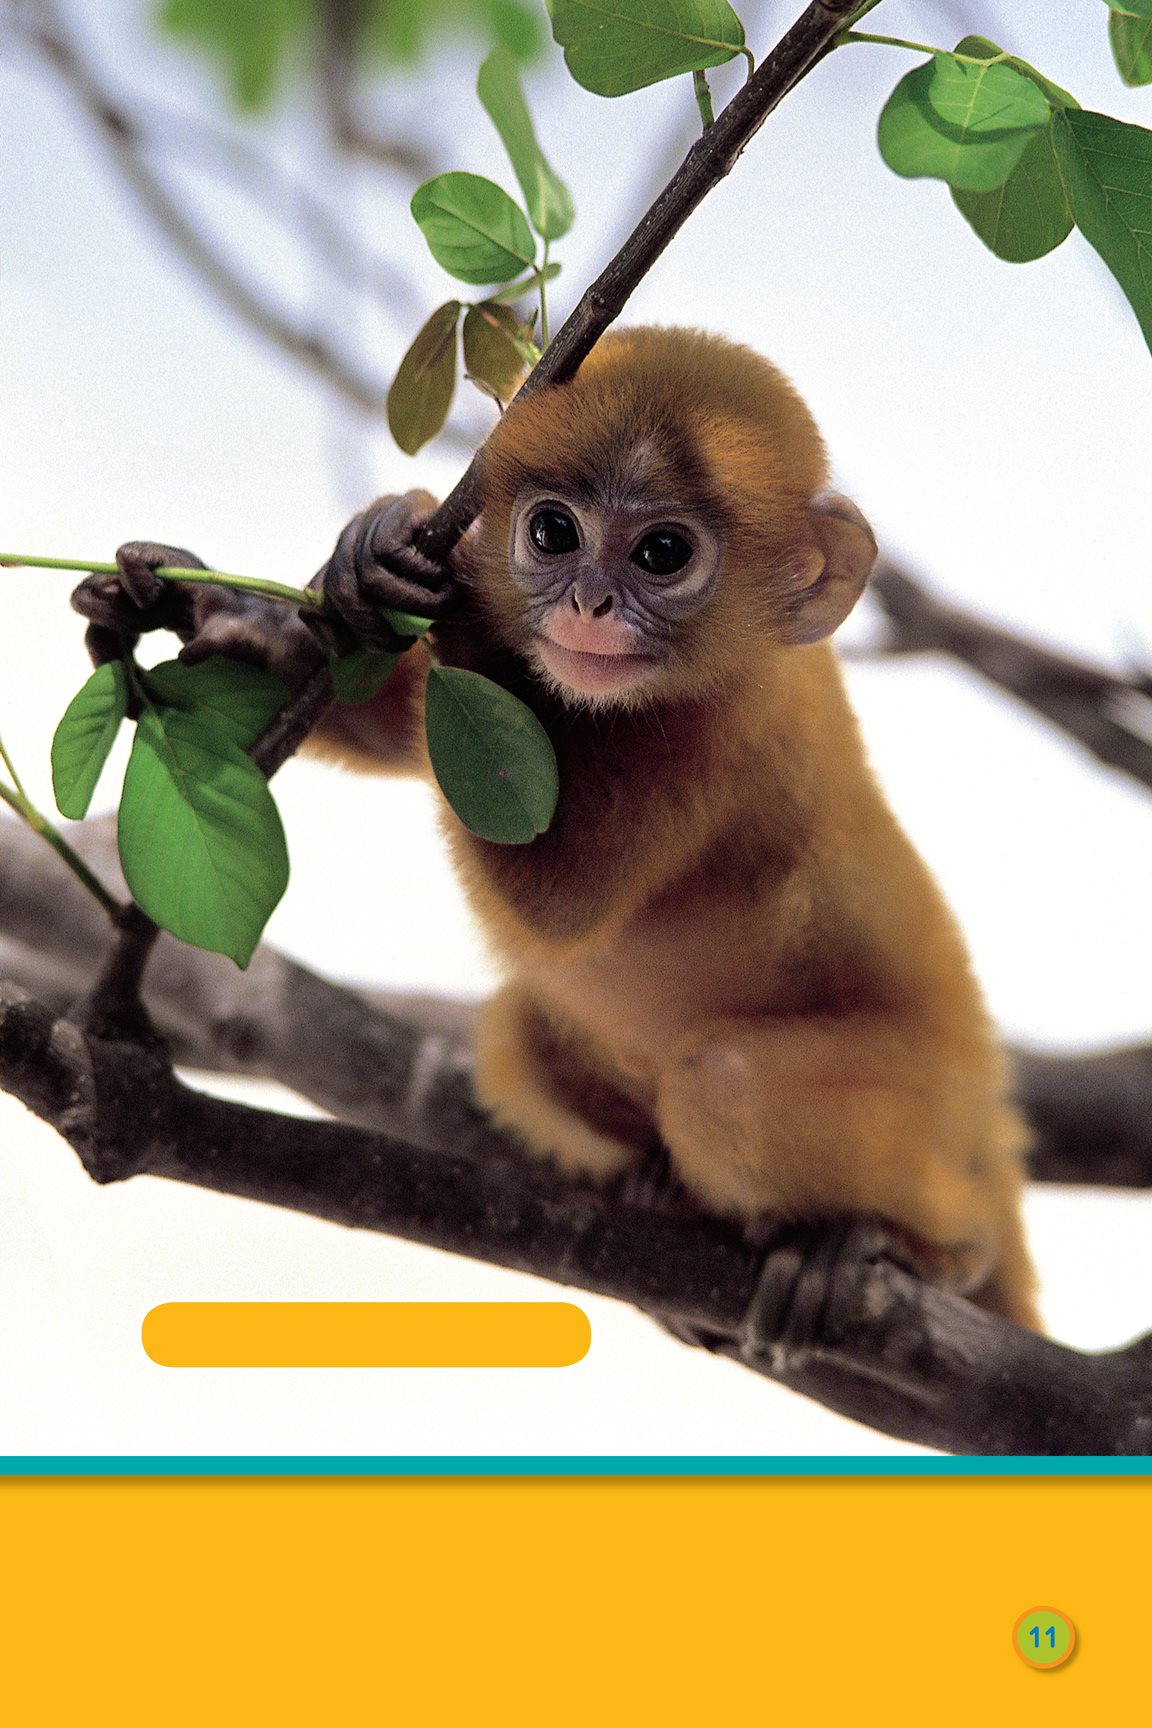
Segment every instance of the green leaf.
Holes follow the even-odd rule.
[[[555,811],[559,786],[556,759],[549,737],[532,711],[504,688],[471,671],[433,665],[427,681],[425,714],[428,747],[435,776],[449,804],[466,827],[484,839],[500,843],[527,843],[546,830]]]
[[[412,212],[434,257],[450,274],[472,285],[504,283],[535,264],[536,244],[524,212],[498,185],[482,177],[458,171],[438,176],[420,186],[411,201]]]
[[[508,49],[498,49],[482,63],[476,84],[479,98],[501,137],[525,199],[529,219],[539,235],[550,242],[558,239],[568,232],[574,220],[574,208],[570,192],[548,164],[540,148],[520,82],[516,61]]]
[[[338,702],[348,706],[356,706],[369,700],[378,693],[390,676],[401,656],[399,652],[389,653],[370,650],[356,650],[349,654],[329,661],[329,669]]]
[[[1105,0],[1114,13],[1123,13],[1148,19],[1152,19],[1152,0]]]
[[[1054,116],[1054,142],[1071,212],[1080,229],[1116,277],[1134,310],[1148,345],[1152,350],[1152,132],[1090,111],[1071,111]]]
[[[124,665],[117,660],[98,667],[68,707],[57,728],[51,746],[52,780],[57,807],[66,818],[79,821],[86,815],[100,775],[128,708],[128,683]]]
[[[511,309],[493,300],[469,308],[463,324],[463,350],[466,371],[487,386],[502,404],[510,401],[523,378],[525,367],[521,321]]]
[[[392,436],[404,452],[412,456],[441,430],[447,417],[455,387],[456,369],[456,332],[462,303],[453,300],[438,308],[425,323],[402,360],[387,397],[387,417]]]
[[[289,691],[283,680],[265,668],[217,655],[191,667],[177,660],[163,662],[140,675],[145,695],[153,704],[201,717],[223,731],[242,749],[250,748],[287,702]]]
[[[291,46],[307,44],[314,18],[307,0],[165,0],[158,13],[161,28],[196,45],[220,63],[229,81],[233,98],[240,109],[254,112],[269,107],[282,86],[285,66]]]
[[[989,60],[1001,60],[1022,75],[1030,79],[1046,96],[1052,106],[1057,108],[1070,107],[1078,108],[1080,104],[1066,91],[1044,76],[1028,62],[1016,56],[1008,55],[994,41],[978,35],[968,35],[956,45],[954,53]]]
[[[727,63],[745,46],[744,27],[726,0],[553,0],[552,24],[555,41],[564,48],[566,64],[574,79],[586,89],[603,96],[619,96],[674,76]]]
[[[881,114],[877,141],[885,161],[895,172],[908,177],[937,177],[962,190],[989,191],[1004,183],[1037,133],[1049,123],[1050,103],[1033,79],[1003,63],[981,66],[959,63],[949,55],[939,54],[901,79]]]
[[[1001,187],[988,192],[952,191],[953,200],[973,229],[995,255],[1013,263],[1037,259],[1060,245],[1074,226],[1057,164],[1050,127],[1033,138],[1012,173]]]
[[[245,968],[288,879],[288,860],[282,825],[266,781],[225,727],[173,709],[145,710],[140,717],[124,783],[118,826],[120,858],[131,894],[149,917],[183,941],[228,956]]]
[[[1112,12],[1109,18],[1109,33],[1113,56],[1123,81],[1132,88],[1152,83],[1152,0],[1146,0],[1150,9],[1146,15],[1136,15],[1132,9]]]

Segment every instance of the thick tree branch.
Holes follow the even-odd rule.
[[[400,992],[368,992],[339,986],[263,946],[243,974],[231,962],[161,935],[149,965],[144,998],[150,1019],[178,1063],[211,1072],[243,1074],[280,1082],[342,1119],[443,1149],[503,1150],[506,1144],[478,1111],[471,1090],[471,1003]],[[1019,1096],[1037,1135],[1029,1169],[1034,1180],[1137,1187],[1152,1187],[1152,1046],[1061,1059],[1018,1051]],[[25,987],[58,1013],[70,1012],[106,963],[112,936],[107,920],[62,864],[23,825],[0,821],[0,975]],[[113,824],[91,822],[70,827],[69,840],[106,882],[120,885]]]
[[[943,652],[955,657],[1059,726],[1103,762],[1152,787],[1152,694],[1146,674],[1125,678],[1087,662],[1053,651],[938,598],[895,564],[885,559],[873,574],[869,587],[884,609],[888,633],[878,646],[881,653]]]
[[[899,1265],[881,1232],[867,1225],[783,1230],[765,1249],[718,1221],[640,1205],[623,1193],[595,1190],[488,1145],[479,1156],[426,1149],[347,1125],[287,1118],[210,1098],[183,1087],[154,1049],[92,1038],[11,984],[0,985],[0,1082],[67,1139],[94,1180],[105,1183],[147,1173],[301,1211],[349,1226],[386,1232],[636,1304],[690,1337],[839,1411],[903,1438],[939,1448],[982,1454],[1146,1454],[1152,1451],[1152,1337],[1118,1351],[1088,1357],[1032,1335],[924,1284]]]
[[[1020,1098],[1033,1130],[1034,1142],[1029,1162],[1030,1176],[1039,1181],[1137,1188],[1152,1187],[1152,1045],[1107,1050],[1091,1055],[1055,1057],[1022,1050],[1015,1057]]]

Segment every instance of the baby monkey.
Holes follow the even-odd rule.
[[[443,663],[481,671],[517,693],[538,715],[557,749],[562,796],[551,828],[526,846],[501,846],[472,836],[445,807],[443,821],[464,887],[506,974],[477,1021],[477,1088],[484,1107],[530,1151],[603,1181],[620,1175],[660,1141],[681,1184],[707,1208],[761,1230],[768,1221],[871,1215],[887,1222],[931,1275],[1022,1325],[1037,1325],[1019,1211],[1025,1131],[1008,1098],[1008,1077],[954,920],[871,775],[828,639],[860,596],[876,553],[874,537],[857,507],[830,490],[823,442],[801,398],[772,366],[748,350],[690,330],[634,329],[604,336],[573,380],[511,404],[482,452],[482,514],[454,556],[453,580],[431,599],[412,536],[435,507],[426,493],[382,500],[352,523],[317,581],[351,624],[371,626],[374,604],[436,614],[433,641]],[[335,710],[316,740],[326,752],[367,770],[426,766],[419,712],[427,655],[415,647],[372,703]],[[308,656],[301,626],[267,628],[185,590],[194,655],[220,647],[302,665]],[[148,604],[148,565],[185,560],[166,547],[129,546],[120,559],[129,591]],[[88,616],[113,622],[110,592],[88,586]]]

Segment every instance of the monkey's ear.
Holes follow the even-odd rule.
[[[877,555],[877,542],[866,519],[852,501],[837,493],[826,491],[815,493],[809,501],[809,529],[815,544],[812,554],[813,576],[792,602],[783,628],[784,640],[794,644],[814,643],[831,635],[846,618],[860,596]]]

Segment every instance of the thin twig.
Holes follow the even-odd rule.
[[[572,378],[601,335],[619,315],[632,293],[703,199],[727,174],[777,105],[802,78],[845,25],[846,19],[860,12],[860,0],[814,0],[690,150],[682,164],[617,253],[584,294],[522,386],[519,397]],[[419,549],[434,563],[444,565],[456,543],[478,514],[480,501],[479,456],[417,537]]]
[[[365,33],[372,19],[366,0],[323,0],[319,7],[320,41],[319,85],[330,133],[337,147],[347,154],[386,167],[399,170],[416,179],[426,179],[432,170],[428,154],[404,142],[371,130],[355,111],[355,93],[363,54]]]

